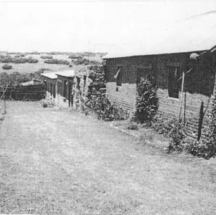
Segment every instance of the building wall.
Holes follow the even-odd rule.
[[[212,103],[211,95],[213,94],[214,82],[214,76],[215,72],[208,66],[212,63],[212,59],[200,59],[199,62],[192,62],[188,59],[191,53],[185,53],[179,54],[153,56],[143,56],[123,58],[113,59],[107,59],[105,66],[105,76],[107,83],[107,92],[109,99],[126,109],[134,110],[135,108],[136,94],[137,68],[144,68],[144,72],[147,74],[151,74],[154,78],[158,87],[159,107],[158,116],[163,118],[174,117],[179,117],[181,97],[180,89],[181,91],[181,81],[178,82],[179,97],[178,99],[170,98],[168,93],[169,67],[177,67],[179,70],[179,77],[181,77],[183,72],[185,72],[192,68],[191,72],[186,75],[185,82],[186,99],[185,114],[188,124],[188,135],[193,137],[197,136],[199,117],[201,102],[204,101],[204,111],[206,107],[207,110],[204,121],[204,125],[209,124],[209,116],[211,115]],[[122,76],[122,85],[116,92],[116,80],[114,77],[117,71],[117,66],[123,65]],[[184,114],[184,109],[182,109],[182,114]]]
[[[108,97],[111,101],[115,102],[118,106],[122,107],[123,109],[133,111],[135,107],[136,101],[136,84],[123,83],[122,86],[118,87],[118,92],[116,92],[116,83],[114,82],[108,82],[106,86],[106,90],[108,93]]]
[[[56,105],[59,107],[65,107],[63,108],[71,107],[71,94],[73,83],[73,78],[69,78],[60,76],[58,76],[57,81],[57,90]]]
[[[46,82],[46,94],[45,98],[47,99],[51,99],[51,100],[55,101],[56,97],[56,84],[57,84],[56,80],[51,79],[43,77],[45,78],[43,78]]]

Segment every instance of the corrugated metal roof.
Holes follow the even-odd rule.
[[[66,77],[74,77],[75,75],[75,71],[73,70],[63,70],[65,71],[50,72],[42,73],[41,75],[48,78],[53,79],[57,79],[57,75],[60,75]]]
[[[51,79],[57,79],[57,77],[56,72],[45,72],[47,73],[43,73],[40,75]]]
[[[113,58],[128,57],[132,56],[153,55],[165,54],[178,53],[191,52],[208,50],[212,48],[212,47],[216,45],[216,11],[210,12],[191,17],[175,23],[174,25],[169,27],[170,28],[165,29],[163,33],[155,31],[153,32],[145,32],[149,35],[150,41],[146,42],[144,41],[131,47],[126,47],[124,51],[118,51],[117,49],[115,53],[108,53],[103,59]],[[157,38],[151,39],[151,35],[157,34]]]
[[[41,80],[33,79],[30,81],[21,83],[20,85],[24,86],[35,85],[42,84],[42,81]]]
[[[64,71],[56,72],[56,75],[60,75],[66,77],[74,77],[75,75],[75,71],[73,70],[66,70]]]

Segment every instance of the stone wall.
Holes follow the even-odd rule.
[[[186,104],[184,104],[184,98],[185,94],[183,94],[183,98],[181,114],[181,118],[185,120],[187,128],[187,135],[191,137],[196,138],[198,134],[199,113],[200,111],[201,103],[203,100],[204,106],[204,110],[206,110],[206,113],[203,120],[203,128],[207,126],[211,121],[212,103],[212,98],[204,95],[198,94],[192,94],[188,92],[186,92]],[[179,99],[170,98],[169,99],[167,90],[160,89],[159,88],[157,92],[159,99],[159,108],[158,115],[159,115],[164,118],[168,119],[169,117],[173,117],[177,118],[179,117],[180,109],[181,95],[180,93]]]
[[[106,90],[108,98],[113,102],[124,109],[127,110],[133,111],[135,109],[136,99],[136,84],[132,84],[126,83],[122,84],[122,86],[118,86],[118,90],[116,90],[116,83],[114,82],[110,82],[106,84]]]

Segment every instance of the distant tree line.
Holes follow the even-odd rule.
[[[24,55],[18,55],[14,57],[13,57],[9,55],[0,55],[0,63],[7,63],[5,64],[12,63],[17,64],[32,63],[38,63],[38,59],[37,59],[30,57],[29,58],[21,57]]]

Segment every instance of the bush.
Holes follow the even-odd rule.
[[[44,63],[51,64],[68,65],[70,64],[70,62],[66,60],[54,59],[48,59],[44,61]]]
[[[14,56],[17,58],[21,58],[26,56],[23,54],[18,54]]]
[[[1,67],[5,70],[9,70],[12,69],[12,66],[7,64],[6,64]]]
[[[176,151],[181,152],[185,149],[187,148],[187,141],[184,141],[187,136],[185,133],[184,128],[184,127],[183,123],[181,121],[179,122],[176,120],[173,125],[173,127],[169,134],[170,139],[169,141],[169,145],[167,149],[168,154],[169,153],[173,151]]]
[[[160,134],[161,134],[166,137],[170,137],[170,135],[172,131],[176,126],[177,122],[177,119],[175,117],[171,116],[168,118],[164,118],[163,116],[157,115],[153,118],[153,119],[151,123],[151,127]]]
[[[138,130],[138,124],[136,122],[132,121],[130,121],[127,127],[129,130]]]
[[[27,59],[27,62],[30,63],[38,63],[38,60],[30,57],[30,58]]]
[[[135,117],[138,122],[143,123],[146,121],[151,121],[157,112],[158,108],[158,101],[157,92],[156,94],[157,89],[156,86],[153,85],[153,80],[149,77],[146,76],[146,78],[141,78],[140,82],[138,85],[138,87],[137,92],[138,92],[136,104],[136,108]]]
[[[179,131],[178,128],[178,123],[176,123],[176,125],[170,134],[171,139],[170,140],[168,148],[168,153],[175,151],[181,152],[184,151],[198,157],[202,157],[203,158],[208,159],[215,156],[216,154],[216,138],[215,136],[216,128],[215,126],[211,127],[212,126],[207,127],[203,132],[208,139],[204,139],[202,136],[199,140],[195,140],[188,137],[185,133],[186,127],[183,126],[181,122],[179,124]]]
[[[0,62],[3,63],[12,63],[16,64],[31,63],[37,63],[38,61],[39,60],[30,57],[30,58],[17,57],[5,56],[1,56],[0,58]]]
[[[76,55],[71,55],[67,58],[72,59],[81,59],[83,57]]]
[[[95,90],[95,93],[90,93],[87,98],[83,105],[83,110],[86,111],[87,111],[87,109],[91,110],[97,114],[98,118],[98,119],[102,119],[106,121],[119,120],[123,120],[128,118],[128,113],[122,109],[123,108],[117,106],[113,103],[111,103],[105,95],[104,93]]]
[[[90,63],[88,59],[82,58],[77,59],[75,62],[74,60],[74,64],[79,65],[89,65],[89,63]]]
[[[53,107],[55,104],[53,100],[49,99],[43,99],[39,102],[41,103],[42,107],[46,108],[49,107]]]
[[[49,56],[41,56],[41,59],[53,59],[53,56],[47,55]]]

